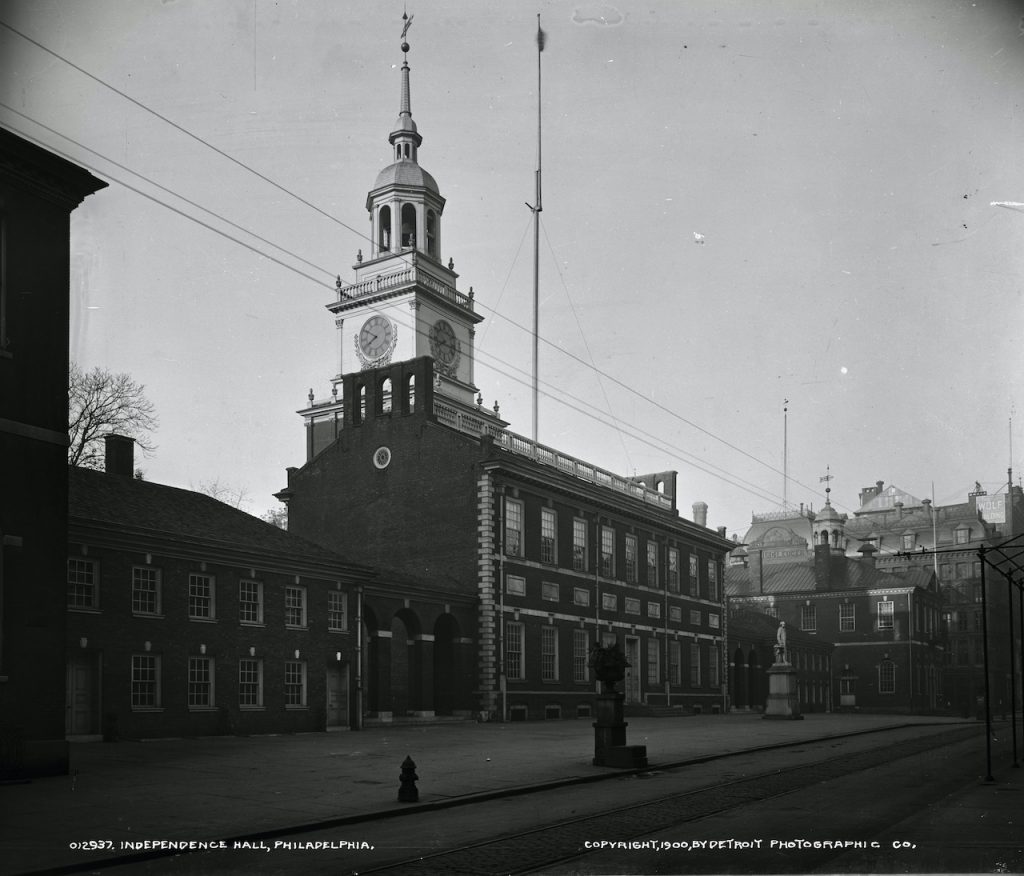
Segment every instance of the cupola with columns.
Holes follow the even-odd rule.
[[[399,114],[389,137],[392,162],[380,172],[365,201],[371,225],[367,257],[361,248],[354,266],[355,282],[348,284],[337,278],[338,298],[329,305],[339,331],[339,369],[332,382],[337,391],[345,374],[372,369],[424,356],[434,359],[435,393],[460,407],[477,409],[478,390],[474,383],[474,328],[483,318],[475,313],[472,287],[467,294],[458,289],[453,259],[442,260],[441,218],[446,204],[434,179],[418,162],[422,138],[412,114],[408,30],[413,18],[404,16]]]

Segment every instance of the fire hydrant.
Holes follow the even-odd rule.
[[[415,771],[417,766],[408,754],[401,766],[401,772],[400,779],[401,785],[398,794],[398,798],[399,802],[418,802],[419,798],[418,790],[415,783],[418,781],[418,776]]]

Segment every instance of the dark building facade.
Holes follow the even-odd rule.
[[[1010,707],[1014,654],[1021,654],[1021,632],[1018,624],[1011,642],[1007,619],[1019,615],[1019,593],[1011,587],[996,566],[982,560],[982,550],[989,551],[990,560],[999,558],[991,549],[1024,532],[1024,496],[1019,486],[1009,486],[991,495],[978,485],[959,502],[939,506],[881,481],[860,491],[860,507],[845,524],[849,552],[853,553],[864,543],[876,549],[878,570],[901,573],[914,568],[934,571],[940,586],[947,643],[944,677],[944,699],[946,707],[961,714],[976,714],[985,694],[985,644],[989,663],[989,694],[994,709],[1004,711]],[[983,603],[988,611],[983,624]]]
[[[835,709],[922,713],[944,709],[943,668],[945,661],[945,637],[941,620],[942,604],[936,577],[930,569],[912,568],[885,573],[877,568],[874,547],[865,545],[857,559],[846,556],[845,518],[826,503],[810,522],[812,546],[798,550],[804,514],[790,530],[784,515],[778,515],[743,547],[734,549],[726,574],[726,590],[731,608],[754,610],[786,622],[788,628],[820,639],[834,646],[830,689],[827,701]]]
[[[369,583],[370,571],[208,496],[133,478],[131,440],[111,435],[108,439],[107,472],[73,468],[70,472],[70,529],[66,558],[66,639],[60,645],[67,658],[66,731],[69,739],[134,738],[317,731],[350,726],[358,708],[358,676],[361,658],[356,611],[359,589]]]
[[[340,355],[329,398],[316,400],[311,390],[306,409],[307,458],[303,467],[290,469],[280,498],[288,504],[290,530],[382,570],[376,590],[364,595],[363,608],[368,643],[367,706],[371,719],[387,721],[412,716],[472,715],[512,719],[586,716],[597,687],[586,659],[593,644],[619,643],[631,664],[624,690],[629,701],[707,707],[724,702],[722,562],[732,543],[706,526],[706,507],[696,506],[693,522],[679,517],[674,471],[626,479],[509,431],[496,406],[487,409],[475,384],[475,297],[459,290],[453,262],[441,260],[441,223],[445,202],[434,179],[418,163],[421,134],[412,118],[408,63],[402,64],[399,116],[389,137],[395,159],[379,175],[366,200],[372,226],[369,253],[359,253],[354,284],[338,283],[338,298],[328,305],[339,329]]]
[[[63,559],[67,538],[68,470],[67,466],[70,214],[85,197],[107,185],[80,168],[0,128],[0,777],[66,773],[68,767],[67,746],[64,736],[64,662],[65,618],[63,584]]]

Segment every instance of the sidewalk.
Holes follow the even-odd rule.
[[[590,781],[621,772],[592,766],[593,732],[589,720],[496,724],[453,724],[398,726],[353,732],[253,737],[216,737],[135,742],[72,744],[72,775],[0,787],[0,874],[78,865],[112,856],[121,840],[212,840],[256,834],[327,821],[417,809],[397,802],[401,764],[408,755],[417,763],[419,807],[445,805],[473,795],[502,795],[536,785]],[[647,746],[651,769],[760,748],[915,724],[934,729],[966,723],[957,719],[905,716],[810,714],[801,721],[762,721],[758,715],[699,716],[680,718],[631,718],[628,743]],[[114,851],[79,851],[68,846],[90,840],[112,840]]]

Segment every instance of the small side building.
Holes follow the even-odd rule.
[[[357,620],[359,590],[372,578],[370,570],[204,494],[135,479],[131,439],[108,436],[107,470],[70,469],[70,521],[66,564],[67,666],[66,734],[72,739],[104,739],[318,731],[346,727],[358,712],[356,681],[361,654]]]
[[[65,616],[62,570],[67,534],[68,467],[67,462],[70,247],[70,216],[83,199],[107,185],[88,172],[0,128],[0,779],[67,773],[69,751],[64,736],[64,667],[63,652]]]

